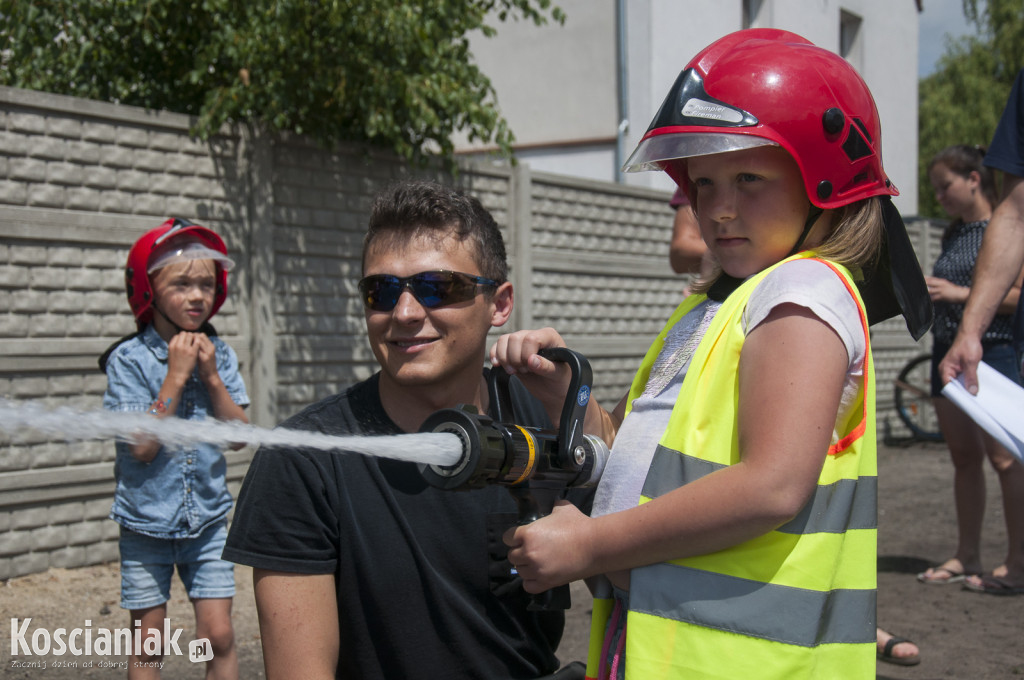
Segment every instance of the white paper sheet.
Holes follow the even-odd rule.
[[[985,363],[980,361],[977,372],[979,389],[977,395],[971,395],[964,386],[961,376],[945,385],[941,393],[964,411],[982,428],[1000,442],[1018,458],[1024,461],[1024,388],[1019,386]]]

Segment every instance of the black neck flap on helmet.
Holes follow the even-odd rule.
[[[875,266],[864,272],[864,280],[858,282],[858,287],[867,309],[869,326],[899,315],[904,317],[908,331],[915,340],[919,340],[931,327],[933,320],[933,305],[915,252],[900,214],[889,196],[879,196],[884,232],[883,245]]]

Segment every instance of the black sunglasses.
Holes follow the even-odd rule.
[[[426,308],[430,309],[463,302],[474,298],[481,287],[496,288],[499,282],[483,277],[445,270],[423,271],[408,277],[399,277],[388,274],[371,275],[362,279],[358,285],[365,305],[369,310],[385,312],[391,311],[396,305],[403,291],[408,287],[417,300]]]

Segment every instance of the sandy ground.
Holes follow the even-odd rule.
[[[945,449],[938,445],[917,445],[905,448],[887,448],[880,450],[879,549],[879,622],[891,632],[913,639],[922,649],[922,664],[910,668],[878,663],[878,679],[952,679],[993,680],[1024,676],[1024,597],[997,597],[964,591],[958,586],[924,586],[914,579],[916,572],[949,556],[956,534],[951,504],[952,471]],[[116,564],[68,570],[54,570],[0,583],[0,677],[26,679],[65,677],[87,680],[125,676],[117,664],[125,662],[126,656],[11,657],[10,648],[10,619],[32,617],[28,630],[82,627],[88,619],[94,628],[120,628],[127,624],[127,615],[117,605],[119,578]],[[236,574],[239,592],[235,600],[234,620],[240,659],[240,678],[264,678],[258,629],[249,570],[240,568]],[[574,588],[574,604],[559,655],[563,662],[584,658],[590,603],[584,589]],[[983,556],[987,567],[994,567],[1005,555],[1005,535],[994,475],[988,475],[991,501],[987,512]],[[179,642],[184,653],[193,634],[190,606],[177,582],[169,606],[172,625],[184,628]],[[203,678],[203,665],[190,663],[185,656],[170,656],[164,669],[164,678]],[[46,668],[15,668],[14,662],[46,662]],[[77,662],[77,668],[54,667],[58,661]]]

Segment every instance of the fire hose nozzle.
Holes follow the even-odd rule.
[[[583,356],[566,348],[549,348],[540,352],[547,358],[569,364],[572,375],[558,429],[554,430],[526,427],[514,424],[513,419],[508,375],[502,371],[492,371],[489,387],[497,419],[478,413],[475,407],[466,405],[434,412],[422,424],[420,431],[456,434],[463,445],[462,457],[451,466],[421,465],[419,469],[429,484],[444,489],[471,489],[494,483],[512,487],[523,485],[536,489],[562,489],[586,486],[597,482],[607,460],[608,450],[602,439],[583,434],[583,423],[590,397],[591,367]]]
[[[462,407],[435,412],[425,421],[420,431],[455,434],[462,444],[462,454],[454,465],[420,465],[421,475],[433,486],[445,489],[477,489],[492,483],[513,487],[523,485],[533,488],[563,489],[594,486],[598,482],[607,462],[609,451],[603,440],[593,435],[583,435],[571,454],[573,465],[564,467],[558,451],[558,432],[535,429],[496,422],[486,416],[479,415],[473,408]]]
[[[421,476],[432,486],[450,490],[477,489],[493,483],[507,486],[518,508],[518,524],[526,524],[550,513],[556,500],[569,488],[595,486],[604,471],[610,452],[601,438],[583,433],[583,424],[590,397],[591,371],[589,363],[583,356],[565,348],[550,348],[541,351],[542,356],[569,364],[572,376],[557,430],[526,427],[515,424],[508,375],[502,370],[493,370],[488,385],[495,418],[480,414],[474,406],[466,405],[434,412],[424,421],[419,432],[449,433],[457,436],[462,446],[461,456],[454,465],[420,465]],[[568,585],[531,596],[530,610],[568,609],[571,604]]]

